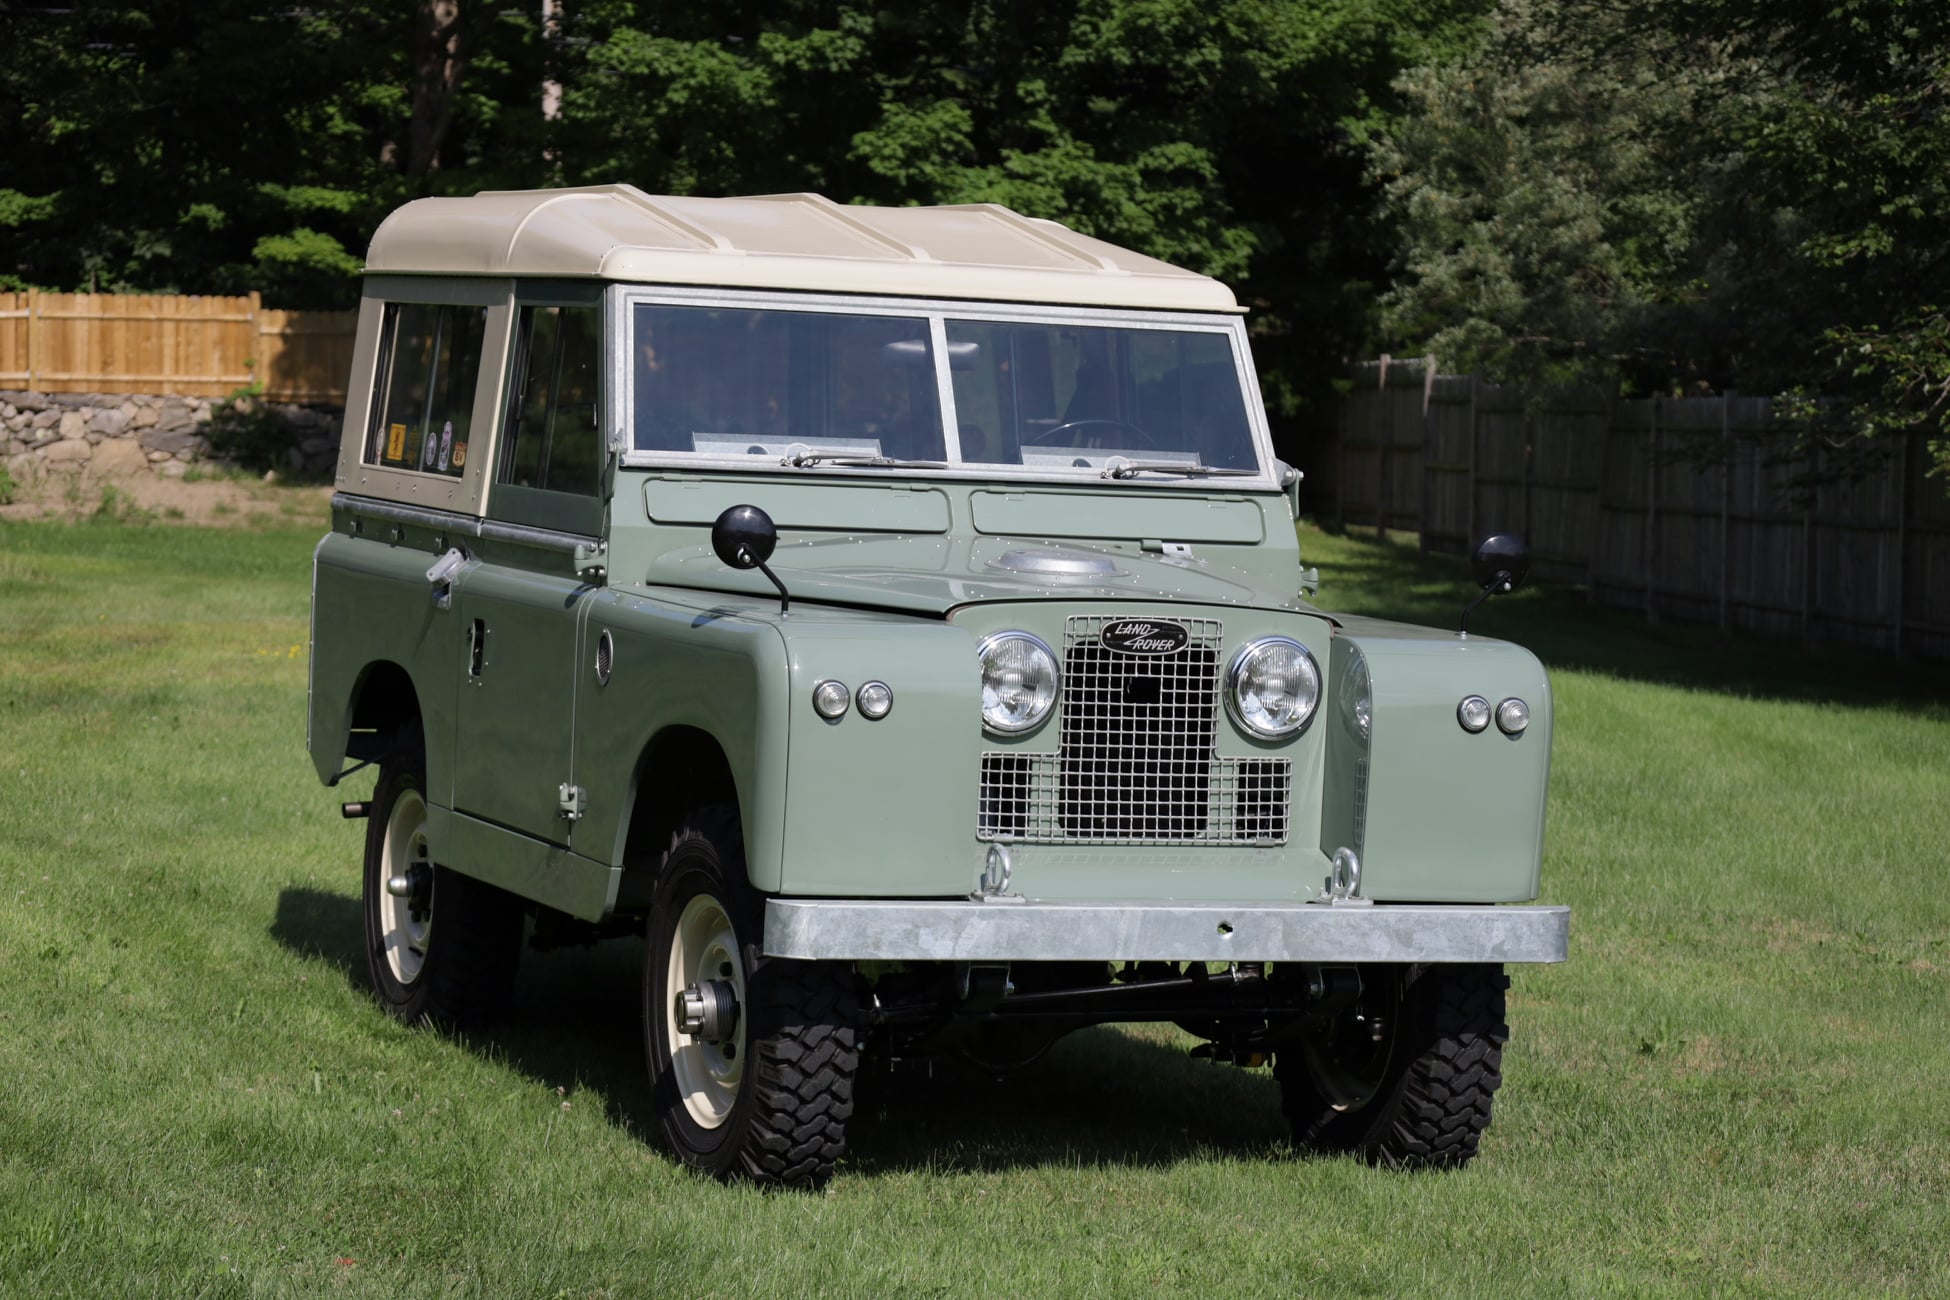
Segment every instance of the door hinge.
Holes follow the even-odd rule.
[[[586,810],[586,792],[578,785],[563,783],[558,786],[558,812],[561,817],[572,822],[583,818]]]

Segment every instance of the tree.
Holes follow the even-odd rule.
[[[1446,363],[1517,383],[1614,383],[1640,393],[1720,386],[1795,395],[1801,436],[1858,439],[1950,417],[1944,398],[1950,363],[1939,304],[1950,303],[1950,119],[1942,112],[1950,83],[1950,14],[1904,0],[1712,0],[1704,4],[1651,0],[1625,6],[1590,0],[1502,0],[1467,56],[1419,68],[1402,81],[1410,110],[1375,146],[1375,165],[1404,231],[1400,281],[1385,301],[1385,330],[1397,341],[1436,352]],[[1833,397],[1849,399],[1842,424]]]

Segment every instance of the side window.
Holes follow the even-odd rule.
[[[592,496],[599,494],[604,452],[600,415],[601,318],[596,307],[527,306],[521,310],[517,334],[516,385],[511,389],[501,482],[513,486]]]
[[[485,330],[486,308],[470,306],[388,303],[382,326],[378,368],[365,456],[366,464],[459,477],[466,467],[473,405]]]

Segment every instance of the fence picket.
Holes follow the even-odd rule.
[[[153,393],[220,398],[258,379],[273,401],[342,402],[358,313],[350,311],[279,311],[264,308],[257,293],[244,297],[77,294],[46,294],[31,289],[25,294],[0,294],[0,385],[49,392]]]

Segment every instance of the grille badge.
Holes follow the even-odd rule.
[[[1100,643],[1109,650],[1134,654],[1157,655],[1176,653],[1186,648],[1190,639],[1187,629],[1178,623],[1144,620],[1125,619],[1111,621],[1102,629]]]

